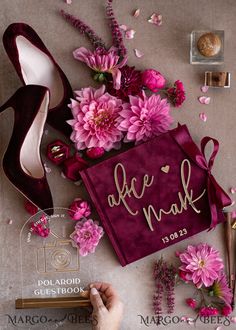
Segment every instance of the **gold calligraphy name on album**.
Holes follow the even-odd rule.
[[[206,188],[199,196],[194,196],[194,190],[189,188],[189,185],[191,177],[191,165],[189,159],[184,159],[181,163],[180,168],[181,184],[184,192],[177,192],[177,201],[171,204],[170,207],[165,209],[161,208],[157,209],[151,204],[141,207],[144,216],[151,231],[153,231],[152,218],[159,222],[162,220],[163,214],[168,215],[172,214],[173,215],[181,214],[185,211],[190,207],[197,213],[202,212],[196,207],[195,203],[202,198],[206,191]],[[126,169],[122,163],[117,163],[114,169],[114,183],[116,188],[117,194],[109,194],[107,199],[108,203],[111,208],[123,205],[129,214],[133,216],[137,216],[140,212],[136,209],[132,209],[129,203],[132,198],[136,199],[141,200],[144,195],[146,190],[153,185],[154,180],[154,176],[146,174],[142,177],[142,183],[141,188],[138,192],[136,187],[137,183],[137,177],[132,177],[128,182],[126,173]]]

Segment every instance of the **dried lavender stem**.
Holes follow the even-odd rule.
[[[99,47],[106,49],[105,43],[103,41],[91,28],[78,18],[72,15],[67,13],[63,10],[60,11],[60,12],[63,17],[68,21],[77,29],[78,29],[81,34],[86,35],[95,48],[95,49]]]

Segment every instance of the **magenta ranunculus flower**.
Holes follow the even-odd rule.
[[[88,202],[83,200],[79,198],[76,198],[70,206],[68,212],[71,218],[76,221],[82,219],[83,217],[87,217],[91,215],[91,210],[90,206]]]
[[[127,132],[124,142],[128,142],[133,141],[137,142],[141,141],[145,141],[153,137],[165,132],[169,129],[170,125],[173,121],[173,120],[169,113],[170,111],[170,107],[166,99],[161,99],[160,95],[151,95],[150,97],[146,96],[145,92],[143,91],[141,96],[129,96],[130,103],[125,103],[123,107],[124,109],[120,112],[121,120],[119,127],[120,130]]]
[[[90,253],[94,253],[97,246],[104,232],[102,227],[97,225],[92,219],[87,219],[89,220],[78,221],[75,227],[75,231],[71,234],[72,242],[73,240],[73,245],[79,248],[79,252],[81,256],[85,256]]]
[[[126,56],[121,60],[120,56],[117,53],[117,49],[114,47],[112,47],[107,51],[101,48],[98,48],[93,52],[89,50],[84,47],[79,47],[81,48],[76,49],[73,53],[74,58],[78,60],[83,62],[93,70],[99,73],[104,73],[106,72],[111,74],[113,78],[113,86],[116,90],[120,88],[121,77],[121,73],[119,69],[125,65],[127,61],[127,57]]]
[[[118,129],[120,116],[119,114],[123,107],[122,100],[110,95],[109,93],[105,92],[105,87],[104,84],[101,88],[95,89],[91,87],[85,88],[75,92],[76,96],[76,100],[72,99],[70,106],[74,119],[67,121],[72,126],[73,130],[71,136],[71,140],[75,143],[77,150],[82,150],[87,148],[100,147],[107,151],[111,150],[113,148],[117,149],[120,145],[120,142],[123,136],[122,132]]]
[[[153,69],[146,69],[142,74],[142,81],[143,85],[153,92],[155,93],[156,92],[159,90],[164,88],[166,83],[166,81],[163,75],[159,72]]]
[[[212,286],[215,280],[219,279],[221,271],[224,267],[223,261],[220,257],[219,251],[208,245],[209,244],[199,244],[196,246],[189,245],[185,251],[179,255],[179,258],[182,263],[182,265],[178,268],[182,271],[186,273],[186,280],[191,281],[195,284],[197,288],[201,288],[203,286],[208,287]]]

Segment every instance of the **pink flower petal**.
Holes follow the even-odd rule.
[[[139,8],[135,10],[133,14],[133,17],[137,18],[140,14],[140,8]]]
[[[232,218],[232,219],[236,219],[236,210],[233,210],[231,214]]]
[[[66,179],[66,177],[64,173],[62,171],[61,173],[61,177],[64,179]]]
[[[135,56],[139,58],[140,58],[144,56],[144,53],[137,49],[134,49]]]
[[[72,0],[65,0],[65,3],[69,5],[73,4],[72,3]]]
[[[8,223],[10,226],[13,222],[12,219],[8,219]]]
[[[203,113],[203,112],[199,114],[199,118],[204,122],[208,121],[207,120],[207,117],[205,113]]]
[[[209,87],[204,85],[205,86],[203,86],[199,89],[204,93],[206,93],[208,91]]]
[[[126,30],[125,34],[125,38],[128,39],[133,39],[136,32],[136,31],[132,29],[127,29],[129,30]]]
[[[232,201],[231,205],[229,206],[234,206],[235,205],[235,201]]]
[[[232,316],[230,319],[232,323],[236,323],[236,316]]]
[[[50,167],[49,168],[45,162],[44,165],[44,166],[46,173],[51,173],[51,171],[52,171]]]
[[[198,98],[199,102],[202,104],[208,105],[210,102],[211,98],[210,97],[202,96]]]
[[[124,31],[127,31],[128,29],[127,25],[121,24],[123,25],[119,25],[119,28]]]
[[[235,194],[236,192],[236,187],[231,187],[230,190],[231,194]]]
[[[153,24],[157,26],[163,25],[162,24],[162,15],[161,15],[157,13],[153,13],[149,19],[148,18],[148,22]]]
[[[77,186],[79,186],[84,182],[82,180],[79,180],[73,183]]]

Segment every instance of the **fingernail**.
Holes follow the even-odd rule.
[[[94,295],[98,294],[98,292],[96,288],[92,287],[91,292],[92,295]]]

